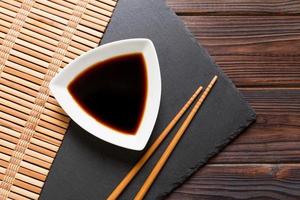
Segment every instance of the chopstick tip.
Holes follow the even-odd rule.
[[[211,84],[213,84],[217,81],[218,77],[216,74],[211,81]]]
[[[204,86],[200,85],[197,90],[196,92],[197,94],[200,93],[203,88],[203,87]]]

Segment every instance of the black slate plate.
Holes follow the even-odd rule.
[[[183,137],[145,199],[157,199],[165,196],[184,181],[210,158],[218,152],[251,123],[255,120],[255,114],[229,79],[213,62],[205,50],[200,46],[178,18],[165,6],[165,2],[161,0],[119,0],[118,4],[102,43],[102,44],[121,39],[140,37],[149,38],[153,41],[157,51],[160,63],[162,79],[162,99],[158,119],[148,146],[149,146],[161,131],[200,84],[206,86],[214,75],[219,75],[219,80]],[[105,199],[143,153],[117,147],[102,141],[85,132],[72,121],[60,150],[55,160],[41,195],[41,199],[88,200]],[[121,199],[132,199],[142,184],[151,169],[160,156],[171,137],[168,138],[123,194]]]

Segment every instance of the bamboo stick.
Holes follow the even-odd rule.
[[[23,126],[25,125],[26,121],[26,120],[28,117],[29,116],[25,114],[12,109],[7,107],[0,104],[0,112],[1,112],[3,116],[0,117],[8,120],[11,118],[12,120],[16,118],[17,118],[18,121],[15,121],[15,123],[20,125]]]
[[[1,90],[0,93],[0,103],[1,103],[14,109],[18,110],[27,114],[30,114],[32,107],[33,109],[34,104],[29,103],[23,100],[19,101],[16,101],[19,99],[17,98],[2,92]],[[51,112],[46,109],[45,109],[43,113],[41,115],[41,119],[47,121],[45,122],[50,122],[53,124],[59,126],[57,127],[67,128],[69,118],[66,117],[62,115],[52,111]],[[13,102],[5,99],[1,98],[3,96],[10,100],[13,100]],[[45,112],[48,113],[52,114],[52,115],[48,115],[44,114]],[[29,104],[29,108],[23,105]],[[59,131],[61,131],[61,133],[63,129],[59,128]],[[18,102],[18,104],[14,103],[16,102]],[[20,104],[21,102],[25,104]],[[53,113],[54,114],[56,115],[53,116]],[[53,117],[55,116],[56,118]]]
[[[52,129],[55,129],[51,126],[49,125],[52,125],[48,123],[41,120],[39,121],[39,125],[36,126],[35,131],[37,131],[45,135],[47,135],[56,139],[61,140],[63,139],[63,135],[65,131],[63,131],[63,134]],[[26,119],[24,120],[28,120],[29,116],[28,115],[24,115],[21,113],[17,111],[10,109],[4,108],[3,109],[1,105],[0,108],[4,111],[10,112],[10,114],[19,118],[22,118],[26,116]],[[41,124],[47,127],[46,128],[40,125]],[[57,130],[57,127],[56,128]]]
[[[60,16],[68,16],[72,15],[74,7],[71,9],[70,10],[67,6],[63,6],[59,4],[57,4],[47,0],[36,0],[36,2],[37,2],[44,5],[45,6],[52,8],[60,12],[65,12],[60,14],[62,15]],[[67,17],[66,19],[68,19]]]
[[[10,28],[11,25],[12,24],[6,21],[1,18],[0,21],[2,26],[9,28]]]
[[[49,20],[31,12],[27,18],[29,19],[31,18],[36,19],[36,20],[45,22],[51,25],[52,24],[62,29],[64,29],[65,26],[64,26],[59,23],[63,23],[63,24],[67,25],[68,21],[66,20],[64,20],[54,15],[49,15],[47,16],[51,18],[50,19],[58,21],[56,22]],[[93,40],[95,43],[99,43],[97,41],[102,35],[102,33],[100,32],[95,31],[86,27],[78,25],[78,29],[83,29],[86,33],[80,31],[81,30],[76,30],[76,34],[83,37],[88,39],[93,38]],[[12,12],[9,10],[7,10],[8,8],[17,12],[18,10],[14,7],[10,5],[0,2],[0,6],[4,7],[3,10],[5,10],[3,13]],[[42,15],[45,12],[41,11],[37,13]],[[72,51],[75,49],[71,48],[70,47],[70,51]],[[94,36],[92,36],[88,35],[90,34],[94,34]],[[67,54],[68,58],[69,57],[72,56]],[[4,9],[5,8],[7,9]],[[94,37],[95,36],[97,37]]]
[[[12,55],[9,55],[7,63],[8,61],[9,63],[9,61],[16,64],[23,66],[27,68],[29,68],[35,71],[43,74],[44,75],[47,71],[47,69],[43,67],[32,63],[17,57]],[[7,66],[9,64],[8,62]]]
[[[41,174],[46,175],[48,174],[48,170],[45,169],[29,163],[25,161],[20,161],[20,166],[21,166],[30,170]],[[10,156],[7,155],[2,153],[1,151],[0,154],[0,159],[1,159],[7,162],[10,162]]]
[[[37,49],[33,50],[29,48],[15,43],[14,46],[14,50],[19,53],[26,52],[27,55],[31,56],[44,61],[49,63],[50,61],[51,63],[52,57],[53,56],[49,56],[44,54],[37,51]],[[63,61],[62,66],[65,66],[67,63]]]
[[[61,134],[57,132],[50,129],[46,128],[43,127],[38,125],[35,130],[36,131],[37,131],[45,135],[49,136],[58,140],[62,140],[64,135]]]
[[[87,7],[86,7],[88,10],[87,14],[88,12],[89,14],[89,10],[90,11],[103,14],[104,15],[110,17],[112,16],[112,12],[107,10],[102,7],[94,6],[96,5],[87,4]]]
[[[71,9],[66,6],[62,6],[59,4],[54,3],[49,1],[43,0],[35,0],[40,3],[36,6],[36,4],[35,3],[36,8],[38,8],[44,10],[48,12],[64,18],[69,20],[68,16],[71,16],[75,7],[71,8]],[[91,16],[99,19],[105,21],[109,21],[109,18],[106,16],[111,16],[112,13],[108,11],[101,8],[95,7],[94,8],[95,12],[90,12],[86,10],[84,11]],[[70,2],[70,0],[65,0],[68,2]],[[88,8],[88,3],[87,6]]]
[[[20,163],[20,167],[21,166],[28,169],[32,171],[35,171],[36,172],[47,176],[49,171],[48,170],[41,167],[37,166],[25,161],[21,161]]]
[[[104,32],[108,24],[108,22],[102,21],[98,20],[100,19],[94,18],[92,17],[84,13],[83,12],[82,17],[83,19],[88,20],[88,21],[93,23],[96,24],[100,24],[96,27],[94,27],[94,29],[101,32],[102,33]]]
[[[4,120],[5,119],[0,118],[0,124],[1,128],[3,126],[8,127],[8,128],[17,132],[21,132],[22,130],[22,126],[20,126],[12,122]]]
[[[49,117],[59,120],[60,121],[56,121],[59,123],[55,123],[59,126],[65,128],[67,128],[70,120],[70,119],[62,110],[62,113],[57,112],[61,110],[54,110],[54,111],[48,108],[45,108],[43,113],[42,115],[42,119],[46,121],[48,120],[48,116]]]
[[[22,30],[25,34],[34,36],[33,35],[32,32],[37,33],[45,37],[50,38],[50,40],[48,39],[49,40],[44,39],[48,42],[51,43],[51,41],[56,41],[52,43],[56,43],[61,40],[61,35],[58,35],[47,30],[42,29],[32,25],[25,23]],[[85,51],[89,50],[89,49],[94,47],[97,46],[97,43],[92,42],[82,38],[74,36],[73,35],[70,41],[70,46],[72,46],[78,49]],[[23,30],[24,28],[26,31],[26,32]],[[38,35],[33,34],[36,36]],[[60,33],[62,34],[64,32]]]
[[[38,180],[22,174],[18,173],[16,175],[16,179],[18,179],[28,183],[32,185],[34,185],[41,188],[41,186],[42,188],[44,184],[43,182]]]
[[[48,109],[63,115],[65,116],[65,120],[61,120],[63,121],[67,123],[68,123],[70,119],[67,117],[67,115],[62,108],[56,105],[46,102],[45,106],[47,110]]]
[[[36,19],[26,18],[26,21],[34,26],[42,28],[48,31],[50,31],[58,35],[62,35],[65,26],[61,25],[61,28],[52,26],[40,21],[34,20]],[[85,34],[81,34],[82,32],[77,33],[77,32],[73,35],[72,39],[80,43],[86,44],[91,47],[94,47],[96,43],[97,44],[98,44],[99,38],[93,37],[89,37],[89,35]]]
[[[33,192],[37,194],[39,194],[41,192],[41,188],[34,186],[25,182],[21,181],[17,179],[14,180],[14,185],[20,188],[23,188],[31,192]]]
[[[93,10],[97,11],[95,12],[91,10],[87,10],[86,8],[85,13],[93,17],[104,21],[109,22],[110,18],[108,17],[110,17],[112,13],[101,8],[97,9],[97,7],[96,8],[95,6]],[[65,0],[68,2],[72,3],[72,0]],[[88,3],[87,6],[88,8]]]
[[[67,124],[49,116],[43,115],[41,114],[40,118],[43,119],[38,123],[43,126],[59,133],[64,134],[68,124]],[[32,110],[25,107],[23,105],[17,104],[7,100],[0,97],[0,104],[1,104],[6,107],[10,107],[10,109],[22,112],[23,113],[27,114],[27,116],[31,114]],[[60,126],[64,127],[62,128],[58,127]],[[1,97],[1,93],[0,91],[0,95]],[[27,118],[24,119],[27,120]],[[45,121],[43,121],[44,118]]]
[[[59,106],[59,104],[54,97],[50,96],[49,96],[46,103],[47,105],[47,101],[48,102],[54,105]]]
[[[46,177],[46,176],[37,172],[33,171],[29,169],[23,168],[25,167],[20,167],[18,171],[20,174],[25,175],[32,178],[36,179],[40,181],[45,181]],[[0,161],[0,166],[1,166],[7,169],[9,164],[7,161],[1,160]]]
[[[92,5],[96,6],[100,8],[102,8],[111,12],[113,12],[114,8],[115,5],[112,6],[101,2],[102,1],[94,0],[93,0],[89,3]]]
[[[59,41],[63,32],[63,29],[59,35],[55,33],[53,33],[46,29],[39,28],[28,23],[25,23],[23,27],[27,29],[35,32],[48,37],[54,40]],[[92,42],[88,40],[79,37],[73,36],[72,35],[72,40],[70,43],[71,46],[78,48],[85,51],[89,48],[87,46],[94,48],[93,47],[97,46],[97,43]],[[99,26],[94,24],[94,28],[96,28]]]
[[[4,92],[8,94],[10,94],[10,96],[9,100],[15,99],[16,103],[18,100],[22,102],[23,105],[30,105],[27,107],[32,108],[33,106],[34,105],[27,104],[26,101],[33,103],[35,102],[35,97],[22,92],[21,92],[23,88],[21,88],[21,91],[16,90],[19,88],[12,87],[12,84],[7,81],[3,79],[2,81],[0,78],[0,91],[4,91],[1,94]],[[59,113],[60,113],[58,119],[66,123],[70,122],[69,121],[69,119],[64,111],[58,106],[48,102],[46,102],[45,104],[46,110],[45,108],[44,113],[54,117],[57,115],[53,115],[54,113],[52,112]],[[16,98],[17,96],[17,100]]]
[[[4,67],[3,72],[5,72],[15,77],[21,78],[28,81],[33,83],[34,84],[41,85],[43,81],[43,80],[26,73],[23,72],[9,67]]]
[[[32,137],[30,141],[30,142],[41,147],[45,148],[54,152],[57,152],[59,148],[60,147],[56,145],[52,142],[48,140],[45,137],[41,138],[39,134],[38,136],[36,132],[33,139]]]
[[[1,3],[0,12],[1,13],[5,14],[11,17],[15,18],[17,14],[17,12],[11,11],[13,10],[5,9],[3,5],[5,4],[3,3]]]
[[[28,149],[25,150],[25,154],[41,160],[51,164],[53,162],[53,158],[50,157],[41,153],[34,151],[28,148]]]
[[[154,142],[140,159],[122,180],[113,191],[107,199],[109,200],[113,200],[118,198],[123,191],[135,176],[145,164],[149,159],[164,140],[168,135],[173,128],[181,118],[184,114],[186,111],[194,101],[201,91],[203,86],[199,86],[192,96],[190,98],[185,104],[178,112],[176,115],[169,123],[159,136]]]
[[[52,128],[50,129],[53,130],[62,134],[64,134],[67,127],[68,127],[68,123],[63,122],[62,120],[54,118],[51,116],[43,114],[42,113],[40,117],[41,121],[40,125],[44,126],[48,126],[46,128],[49,126],[54,127]],[[47,125],[50,124],[52,125]]]
[[[87,7],[85,7],[91,11],[94,11],[98,13],[100,13],[109,17],[113,16],[112,15],[112,11],[113,11],[112,7],[106,6],[102,7],[96,6],[100,4],[95,5],[87,4]],[[108,11],[110,10],[111,8],[111,11]],[[105,5],[104,3],[103,5]],[[107,10],[108,8],[109,10]]]
[[[3,27],[0,23],[0,32],[4,33],[5,36],[3,37],[7,36],[6,35],[9,31],[9,29],[4,26]]]
[[[30,177],[29,176],[18,173],[16,173],[16,179],[26,182],[32,185],[36,186],[40,188],[43,187],[44,183],[41,181],[34,178]],[[2,169],[6,170],[5,168],[1,167],[0,168],[1,172],[4,170]]]
[[[100,20],[96,18],[94,18],[84,13],[83,13],[81,17],[81,19],[87,21],[83,24],[80,20],[80,24],[95,30],[96,31],[100,32],[101,34],[102,35],[105,30],[105,29],[108,24],[108,22],[105,22]]]
[[[2,115],[1,118],[5,119],[23,126],[25,126],[26,122],[30,116],[27,115],[18,111],[4,106],[0,104],[0,114]],[[49,136],[56,139],[61,140],[63,139],[63,135],[57,132],[52,130],[49,128],[45,128],[41,126],[37,125],[35,128],[35,131],[39,132],[44,135],[47,136]],[[46,123],[45,121],[44,123]],[[13,121],[14,120],[16,121]]]
[[[78,23],[77,28],[83,32],[94,35],[95,37],[102,38],[103,34],[102,32],[98,31],[95,30],[87,27],[80,24],[79,25]],[[84,17],[84,14],[83,15]]]
[[[36,0],[40,3],[44,5],[55,9],[59,11],[65,12],[66,14],[61,13],[61,15],[57,15],[66,19],[70,19],[65,17],[67,16],[71,16],[75,7],[76,6],[73,6],[66,1],[62,1],[54,0],[50,1],[44,0]],[[89,17],[87,20],[88,20],[82,23],[82,24],[94,29],[101,31],[103,31],[103,29],[98,24],[101,24],[103,28],[103,26],[107,26],[107,19],[105,16],[105,20],[101,18],[97,18],[90,16]],[[98,9],[94,7],[94,10],[98,13],[100,13],[104,15],[111,15],[111,12],[104,10],[100,8]],[[88,19],[92,19],[97,19],[97,23],[96,25],[95,23],[93,27],[90,23]],[[61,4],[64,4],[64,6],[59,5]],[[84,16],[83,19],[85,19]],[[90,22],[94,22],[94,20],[93,21]],[[85,12],[86,14],[86,11]]]
[[[67,26],[68,21],[59,17],[56,16],[48,13],[47,18],[41,17],[47,13],[43,11],[36,11],[36,13],[31,13],[29,14],[29,18],[32,18],[37,20],[44,19],[45,23],[52,24],[50,23],[54,23],[55,26],[62,29],[63,30],[65,26],[66,24]],[[81,35],[85,37],[85,38],[90,34],[92,34],[94,38],[99,38],[99,37],[102,33],[98,31],[98,32],[93,30],[93,29],[88,28],[84,29],[82,29],[86,27],[78,25],[77,27],[78,29],[78,35]]]
[[[57,151],[61,144],[62,143],[61,140],[56,139],[50,136],[44,134],[38,131],[36,131],[33,136],[33,138],[37,139],[39,140],[39,144],[41,144],[46,147],[50,149],[50,150]],[[49,144],[49,145],[44,144],[40,142],[45,142]],[[53,146],[55,147],[57,148],[53,148]]]
[[[1,41],[0,39],[1,43],[3,43],[3,39],[4,39],[6,34],[5,34],[1,32],[0,33],[0,38],[2,38]]]
[[[15,153],[13,152],[18,152],[18,153],[23,155],[23,160],[33,164],[36,166],[39,166],[46,169],[50,169],[51,165],[51,163],[46,162],[42,160],[35,158],[29,155],[26,155],[25,152],[21,152],[17,150],[19,148],[21,148],[17,145],[15,145],[16,148],[17,149],[13,150],[3,146],[0,146],[0,152],[5,154],[11,156]],[[2,140],[2,141],[0,140],[1,142],[5,142]]]
[[[23,59],[27,60],[28,61],[36,64],[37,65],[41,66],[45,68],[48,68],[48,63],[42,60],[26,54],[22,52],[19,52],[13,49],[10,52],[11,54]],[[24,30],[23,28],[22,30]]]
[[[27,184],[27,187],[23,187],[23,188],[27,188],[31,191],[33,192],[40,193],[40,188],[44,186],[43,182],[42,182],[38,180],[22,174],[18,173],[16,173],[16,178],[14,182],[15,185],[16,183],[16,186],[21,186],[21,182],[20,181]],[[6,169],[2,167],[0,167],[0,173],[2,173],[4,174]]]
[[[37,71],[33,70],[30,68],[26,66],[26,67],[22,65],[20,65],[16,63],[12,62],[8,60],[7,60],[5,64],[6,67],[10,67],[11,68],[31,75],[42,80],[44,79],[44,74],[41,73]]]
[[[12,191],[22,195],[28,197],[32,199],[38,199],[39,197],[39,195],[35,193],[29,191],[25,189],[18,187],[14,185],[12,185],[10,189]]]
[[[19,38],[33,44],[37,45],[41,47],[53,51],[51,52],[56,52],[54,51],[58,48],[54,45],[58,45],[56,44],[48,43],[48,42],[41,40],[44,38],[35,38],[31,36],[33,35],[28,35],[20,33]],[[78,50],[77,49],[70,46],[71,47],[68,47],[69,52],[66,53],[66,56],[72,59],[76,58],[79,55],[81,55],[82,51]]]
[[[53,162],[53,160],[56,154],[54,152],[47,149],[43,147],[38,146],[31,143],[30,142],[28,149],[28,151],[33,151],[41,154],[45,156],[46,156],[44,159],[46,159],[46,157],[47,157],[47,162],[48,160],[50,160],[48,161]]]
[[[17,146],[19,140],[16,138],[14,138],[4,134],[0,131],[0,137],[1,145],[7,148],[14,150],[16,148],[16,144]],[[53,158],[50,157],[41,153],[35,151],[28,148],[28,149],[25,150],[25,154],[35,158],[39,159],[48,163],[52,163],[53,162]]]
[[[24,3],[23,1],[19,0],[13,2],[9,0],[2,0],[0,3],[0,45],[8,42],[3,40],[10,36],[14,43],[4,67],[0,80],[0,153],[0,179],[4,179],[4,171],[8,166],[8,161],[4,154],[22,156],[21,152],[16,152],[21,147],[16,145],[22,142],[23,137],[22,133],[27,132],[30,134],[30,130],[24,127],[33,111],[36,102],[37,104],[41,93],[48,93],[47,87],[54,73],[49,73],[48,68],[53,69],[55,63],[49,64],[50,63],[62,59],[62,63],[57,68],[58,72],[68,63],[78,56],[94,47],[98,46],[99,43],[112,14],[116,2],[111,0],[101,0],[87,3],[85,11],[80,14],[81,10],[73,10],[77,5],[72,0],[63,1],[53,0],[49,1],[43,0],[36,0],[32,7],[21,28],[18,24],[14,24],[13,36],[7,34]],[[49,93],[44,105],[42,105],[41,113],[37,113],[38,123],[32,133],[32,137],[28,143],[28,147],[24,152],[23,159],[20,164],[19,172],[15,176],[14,184],[9,194],[9,198],[14,199],[38,199],[40,191],[56,152],[61,144],[62,139],[70,119],[59,105],[51,93]],[[62,44],[62,37],[68,49],[60,49],[56,46],[64,47]],[[72,16],[75,12],[81,15],[80,19],[76,16]],[[66,54],[63,56],[56,56],[59,54]],[[15,38],[19,30],[18,37]],[[17,162],[13,158],[12,162]],[[41,84],[45,85],[41,88]]]
[[[195,115],[205,99],[208,94],[215,83],[217,79],[216,75],[209,84],[189,114],[173,138],[155,166],[141,188],[137,194],[134,199],[137,200],[142,200],[151,186],[154,181],[161,170],[165,164],[169,157],[180,140],[185,131],[188,127]]]
[[[116,1],[110,0],[96,0],[92,2],[94,2],[99,1],[107,4],[111,6],[115,6],[116,5]]]
[[[94,11],[99,12],[101,10],[105,10],[107,16],[110,16],[110,13],[112,13],[114,9],[114,7],[110,5],[103,3],[102,3],[98,1],[92,1],[87,4],[87,8]],[[62,6],[72,9],[77,5],[73,3],[75,2],[69,1],[65,1],[53,0],[49,0],[51,1]],[[99,11],[97,10],[100,9]],[[104,26],[106,26],[105,24]]]
[[[55,155],[52,151],[51,154],[48,154],[47,151],[50,152],[47,150],[46,152],[44,148],[43,151],[39,152],[39,149],[35,148],[34,147],[33,145],[29,145],[29,147],[26,151],[25,153],[32,156],[45,161],[51,163],[52,163],[55,156]]]
[[[8,196],[13,199],[16,200],[16,199],[19,200],[30,200],[30,199],[15,193],[12,191],[11,190]]]
[[[48,25],[36,20],[28,18],[25,20],[29,23],[24,23],[23,27],[31,31],[33,31],[51,38],[55,40],[60,40],[60,36],[63,32],[63,30],[58,29],[55,27]],[[82,43],[78,45],[84,44],[88,46],[93,47],[97,46],[99,39],[98,39],[94,42],[74,35],[72,38],[75,41],[80,43]],[[0,13],[0,19],[1,25],[7,28],[10,28],[11,23],[13,22],[14,18]],[[64,60],[65,64],[71,61],[72,60],[65,57]],[[47,60],[51,59],[51,57],[45,57],[41,59],[43,59],[47,61],[47,62],[51,62]],[[25,43],[21,40],[17,39],[16,43]],[[37,50],[39,50],[44,53],[45,51],[42,47]],[[30,52],[31,54],[36,52],[37,48],[31,48],[35,50],[36,51]],[[46,56],[50,53],[46,52]],[[51,52],[50,56],[54,53],[52,52]],[[30,42],[30,46],[32,46]],[[30,24],[32,23],[33,25]],[[50,32],[55,32],[53,33]],[[15,46],[14,47],[16,50]],[[25,52],[27,51],[22,51]]]
[[[17,144],[21,134],[20,133],[13,130],[0,125],[0,138],[4,140],[8,141],[12,143]],[[47,160],[53,159],[55,156],[55,152],[52,151],[47,149],[46,147],[39,145],[41,146],[35,145],[37,144],[30,143],[28,149],[41,154],[45,156],[47,156]]]
[[[35,14],[43,16],[54,20],[63,24],[68,24],[68,20],[64,19],[59,16],[60,15],[58,11],[53,11],[53,9],[48,8],[42,5],[38,5],[38,7],[36,8],[32,8],[32,12]],[[77,25],[77,28],[82,31],[93,35],[98,37],[103,34],[99,31],[93,30],[93,24],[88,21],[81,19],[79,23],[83,25]],[[31,16],[31,13],[28,15]]]
[[[47,43],[53,46],[55,46],[54,50],[56,50],[58,45],[59,40],[56,40],[44,35],[36,33],[36,32],[29,30],[25,28],[22,28],[21,31],[20,38],[25,38],[30,42],[34,42],[35,39],[41,40]],[[83,51],[88,51],[89,49],[88,47],[78,43],[71,41],[69,46],[67,50],[69,50],[73,53],[78,54],[76,55],[80,55],[85,52]],[[74,47],[72,46],[75,45]],[[37,43],[36,41],[35,43]],[[23,34],[25,35],[22,35]],[[45,44],[44,45],[45,47]]]
[[[26,183],[30,183],[28,184],[28,188],[30,188],[30,191],[36,192],[38,189],[39,187],[39,189],[43,186],[43,182],[42,182],[38,180],[25,175],[19,174],[21,173],[16,173],[16,177],[15,181],[17,180],[18,182],[18,180],[22,181]],[[6,169],[0,166],[0,174],[5,174]],[[20,186],[20,182],[15,185]],[[35,188],[31,188],[32,185]],[[1,176],[0,179],[2,178],[3,179]],[[38,194],[40,192],[39,190]],[[26,186],[25,188],[27,188]]]
[[[31,35],[27,35],[22,33],[19,36],[19,38],[28,42],[31,43],[35,44],[43,48],[51,50],[53,53],[57,49],[56,44],[50,43],[46,41],[45,42],[45,38],[35,38]],[[67,52],[66,55],[68,57],[72,59],[76,58],[79,55],[81,55],[82,51],[76,49],[76,48],[69,46],[68,49],[71,52]]]
[[[17,179],[14,179],[14,183],[13,184],[18,187],[22,188],[26,188],[26,190],[31,191],[29,192],[40,193],[41,192],[41,188],[34,186],[25,182],[21,181]],[[2,170],[0,166],[0,179],[3,179],[4,178],[4,174],[2,174]]]
[[[65,118],[67,117],[65,117],[57,114],[56,118],[55,118],[51,115],[41,114],[41,116],[40,117],[43,122],[41,123],[44,124],[44,122],[50,123],[56,127],[55,129],[52,129],[60,133],[64,134],[65,130],[68,126],[68,122],[69,121],[65,122],[64,119]],[[70,119],[67,118],[67,120],[68,120]]]
[[[97,44],[99,44],[100,38],[101,37],[103,36],[103,33],[99,32],[98,34],[100,37],[93,36],[92,34],[89,34],[79,30],[80,29],[76,29],[75,33],[74,31],[74,36],[78,36],[79,37],[84,38]],[[100,28],[99,30],[101,31]]]
[[[40,86],[31,82],[28,81],[15,76],[7,73],[6,72],[2,72],[1,75],[1,77],[12,81],[16,83],[20,83],[19,84],[34,90],[37,91],[39,90]]]
[[[0,86],[1,88],[1,84],[6,86],[12,89],[16,89],[14,90],[8,90],[5,92],[11,92],[11,94],[20,94],[24,93],[33,97],[33,103],[35,100],[35,98],[38,94],[38,92],[29,88],[19,84],[15,82],[13,82],[7,79],[3,79],[5,78],[3,76],[0,80]],[[55,99],[53,97],[49,96],[47,100],[47,102],[48,102],[57,106],[59,106],[59,105]],[[20,92],[21,90],[22,92],[22,93]],[[28,97],[27,95],[26,97]]]
[[[22,112],[28,114],[30,114],[31,110],[32,109],[29,109],[21,105],[19,105],[15,103],[9,101],[0,97],[0,104],[1,104],[6,107],[11,107],[9,108],[14,109]],[[0,93],[1,95],[1,91]]]
[[[4,79],[0,79],[0,90],[12,95],[16,96],[17,97],[33,103],[34,103],[35,99],[34,95],[29,94],[26,92],[21,92],[22,90],[18,91],[16,86],[14,87],[11,86],[14,85],[10,82]]]
[[[25,121],[17,117],[15,117],[12,115],[5,113],[1,111],[3,108],[4,107],[1,107],[0,114],[0,118],[5,119],[3,120],[7,120],[15,124],[23,126],[25,125]]]
[[[16,42],[16,44],[21,44],[19,45],[25,46],[30,49],[35,50],[50,57],[54,56],[53,55],[53,51],[49,51],[48,49],[44,48],[41,47],[32,43],[27,42],[24,40],[17,39]],[[73,60],[66,56],[65,56],[63,60],[64,63],[68,63],[72,61]]]

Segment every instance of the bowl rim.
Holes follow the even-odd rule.
[[[67,65],[52,79],[49,86],[50,90],[60,105],[69,116],[74,121],[82,128],[91,134],[105,141],[124,148],[135,150],[142,150],[146,145],[150,137],[158,115],[161,97],[161,77],[159,63],[154,45],[151,40],[144,38],[134,38],[132,39],[128,39],[116,41],[102,45],[82,54]],[[143,116],[139,125],[137,132],[133,135],[122,133],[103,124],[95,119],[82,109],[69,92],[67,88],[70,82],[77,76],[93,64],[113,57],[132,53],[142,53],[146,62],[147,78],[147,96]]]

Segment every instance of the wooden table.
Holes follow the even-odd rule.
[[[210,53],[216,62],[233,81],[243,94],[246,100],[250,103],[257,113],[257,121],[245,132],[184,184],[170,195],[169,199],[243,199],[247,198],[264,199],[300,199],[300,0],[167,0],[168,5],[176,12],[199,41]]]

